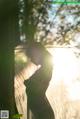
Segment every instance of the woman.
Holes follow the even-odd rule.
[[[54,119],[54,114],[52,109],[46,97],[45,93],[48,87],[50,79],[51,79],[52,75],[52,57],[48,51],[43,47],[44,46],[40,44],[42,43],[32,42],[34,43],[29,43],[27,50],[27,52],[26,52],[28,56],[29,57],[30,57],[32,62],[38,66],[39,64],[40,68],[35,72],[35,74],[31,76],[29,80],[25,81],[27,96],[28,96],[28,100],[29,106],[35,118],[36,119]]]

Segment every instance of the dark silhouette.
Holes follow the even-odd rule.
[[[31,76],[29,80],[25,81],[27,96],[28,96],[28,100],[29,106],[31,110],[35,117],[35,119],[54,119],[54,113],[46,97],[45,93],[47,88],[48,88],[49,82],[51,78],[52,74],[52,68],[53,70],[52,63],[52,57],[48,51],[39,43],[30,43],[27,50],[27,55],[31,58],[32,62],[36,64],[37,65],[39,65],[40,63],[41,67],[40,69],[36,71],[34,75]]]

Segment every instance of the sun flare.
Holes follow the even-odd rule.
[[[51,81],[47,91],[46,94],[48,97],[48,98],[53,95],[53,90],[52,90],[53,88],[51,87],[57,87],[61,85],[61,83],[63,83],[65,88],[67,91],[67,98],[69,98],[71,100],[80,100],[80,96],[78,92],[80,89],[80,62],[79,58],[77,58],[73,51],[73,48],[55,48],[51,49],[48,49],[51,54],[52,54],[53,58],[53,72]]]

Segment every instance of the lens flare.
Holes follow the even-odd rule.
[[[46,93],[47,96],[50,101],[52,96],[54,99],[53,94],[54,91],[52,90],[58,91],[55,89],[58,89],[56,88],[63,84],[65,88],[65,89],[62,90],[65,90],[66,89],[67,93],[67,95],[66,93],[68,99],[71,100],[80,100],[80,96],[78,92],[80,89],[80,59],[76,57],[76,56],[73,51],[74,51],[73,48],[51,48],[53,49],[48,49],[48,51],[52,54],[53,58],[53,72],[51,81]],[[63,89],[59,89],[59,91],[63,91],[61,90]],[[66,92],[64,91],[62,92],[60,93]]]

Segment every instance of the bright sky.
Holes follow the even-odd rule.
[[[73,11],[77,12],[80,10],[76,9],[76,6],[75,9],[71,11],[67,9],[63,8],[63,10],[58,11],[58,10],[60,6],[59,4],[52,4],[52,9],[48,11],[49,13],[49,21],[53,22],[54,25],[50,28],[49,28],[52,33],[57,36],[58,36],[60,26],[62,25],[66,27],[63,27],[66,29],[71,26],[76,26],[76,25],[80,20],[80,16],[76,16],[76,14],[72,14],[75,12]],[[78,46],[78,42],[80,45],[80,32],[78,33],[75,32],[75,29],[74,31],[75,33],[74,34],[76,35],[72,37],[72,41],[70,43],[72,46],[77,44]],[[65,16],[64,17],[63,21],[61,20],[61,16]],[[57,11],[57,15],[56,13]],[[74,39],[75,36],[75,40]]]

